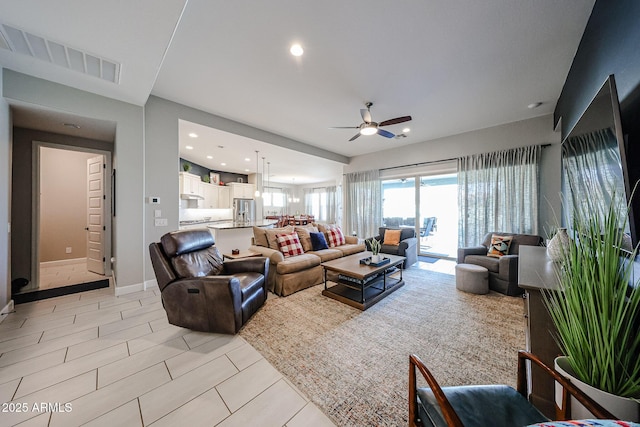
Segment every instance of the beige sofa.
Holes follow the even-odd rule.
[[[270,262],[267,286],[269,290],[280,296],[286,296],[303,289],[322,283],[324,279],[323,270],[320,263],[365,251],[365,242],[353,236],[345,236],[346,244],[313,252],[309,235],[309,231],[323,232],[326,239],[326,226],[321,224],[312,224],[305,226],[291,226],[269,229],[254,227],[254,244],[249,249],[269,258]],[[304,250],[303,254],[284,258],[283,254],[279,249],[275,235],[279,233],[290,233],[295,231],[298,235]]]

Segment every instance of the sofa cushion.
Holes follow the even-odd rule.
[[[326,241],[324,233],[318,232],[312,233],[314,232],[310,233],[309,233],[313,251],[318,251],[324,249],[328,249],[328,245]]]
[[[493,235],[491,239],[490,245],[486,256],[499,258],[505,255],[509,255],[509,248],[513,239],[513,236],[507,236]]]
[[[286,234],[278,234],[276,235],[280,251],[282,252],[285,258],[300,255],[304,253],[304,251],[301,244],[297,232]]]
[[[268,247],[268,242],[266,232],[266,228],[253,226],[254,242],[255,245],[264,247]]]
[[[313,254],[321,258],[321,261],[324,262],[336,259],[343,257],[342,251],[337,248],[327,248],[321,250],[308,252],[311,254]]]
[[[385,245],[389,245],[398,246],[400,242],[400,238],[402,230],[397,229],[399,230],[386,230],[384,236],[383,244]]]
[[[304,253],[304,254],[298,256],[286,258],[282,261],[277,263],[276,268],[276,272],[279,274],[286,274],[293,273],[301,271],[320,265],[321,261],[320,257],[313,254]]]
[[[268,247],[272,249],[279,250],[279,246],[276,235],[279,234],[289,234],[295,231],[294,226],[285,226],[287,227],[278,228],[266,229],[266,235],[268,243]]]
[[[310,234],[312,232],[318,233],[318,228],[310,224],[303,226],[295,226],[294,230],[298,235],[304,251],[307,252],[313,250]]]
[[[330,248],[336,247],[342,245],[346,243],[345,238],[339,226],[334,228],[328,228],[326,234],[328,243]]]
[[[177,256],[171,259],[172,264],[179,278],[184,278],[201,277],[215,275],[219,274],[223,270],[222,259],[218,250],[215,246],[211,246],[205,249],[186,253]]]
[[[342,252],[343,256],[346,256],[354,254],[365,251],[366,250],[365,245],[364,243],[348,243],[334,248],[339,250]]]
[[[483,255],[467,255],[465,258],[464,263],[472,264],[482,266],[486,268],[491,272],[499,273],[499,258],[496,258]]]

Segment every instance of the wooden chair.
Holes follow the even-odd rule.
[[[441,388],[431,373],[416,355],[410,355],[409,386],[409,427],[436,427],[445,426],[449,427],[478,426],[490,425],[494,427],[505,426],[526,425],[550,421],[527,400],[527,376],[526,361],[528,360],[537,365],[563,387],[562,407],[556,410],[557,421],[570,419],[569,397],[573,396],[598,419],[613,419],[617,418],[554,370],[545,365],[541,360],[531,353],[520,350],[518,356],[517,392],[512,387],[499,385],[446,387]],[[424,388],[416,388],[416,370],[420,371],[429,386]]]

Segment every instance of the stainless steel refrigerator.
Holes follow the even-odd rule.
[[[234,198],[233,203],[233,209],[234,221],[240,223],[251,223],[255,221],[255,200],[251,199],[246,199]]]

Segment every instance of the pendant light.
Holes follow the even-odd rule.
[[[256,190],[254,194],[255,197],[258,198],[260,197],[260,193],[258,185],[258,181],[259,163],[258,157],[259,151],[255,149],[256,157]]]

